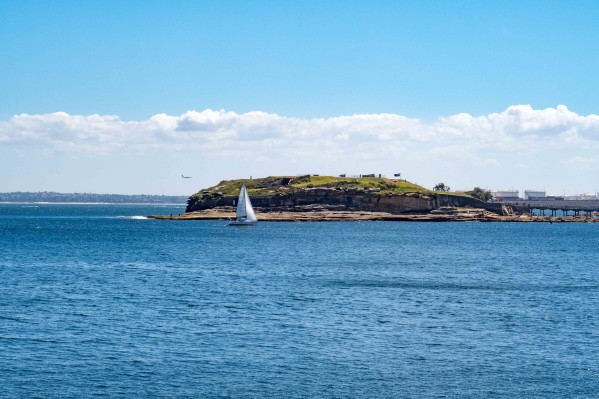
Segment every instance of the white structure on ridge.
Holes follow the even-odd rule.
[[[498,201],[505,201],[516,200],[520,199],[519,196],[519,191],[517,190],[506,190],[502,191],[495,191],[490,194],[492,194],[494,199]]]
[[[588,193],[584,194],[580,194],[569,196],[567,196],[563,199],[568,200],[597,200],[598,198],[596,194],[591,193]]]
[[[546,191],[526,190],[524,192],[525,196],[525,200],[541,200],[546,198]]]

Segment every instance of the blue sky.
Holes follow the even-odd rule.
[[[93,2],[71,1],[0,1],[0,167],[0,191],[50,189],[64,191],[188,193],[222,179],[248,174],[321,173],[380,171],[391,174],[397,167],[411,172],[412,180],[428,186],[442,180],[459,189],[473,184],[499,188],[540,186],[557,191],[593,191],[597,165],[595,121],[580,118],[597,113],[599,102],[599,2],[518,1],[381,1],[377,2],[161,1]],[[116,115],[122,123],[148,121],[157,114],[183,118],[190,111],[223,110],[243,116],[252,111],[302,120],[328,138],[347,136],[347,149],[318,161],[318,146],[290,155],[272,143],[268,153],[263,141],[255,159],[232,154],[230,147],[207,145],[224,139],[220,136],[197,135],[193,140],[206,141],[197,148],[173,133],[164,133],[163,153],[148,147],[143,132],[137,132],[138,142],[120,139],[116,132],[85,142],[78,129],[96,132],[125,127],[102,127],[89,120],[78,121],[86,126],[45,122],[27,131],[13,119],[13,115],[49,115],[61,111],[69,116]],[[532,113],[550,108],[556,112],[561,103],[574,115],[556,125],[538,126],[534,137],[546,137],[545,129],[572,144],[568,128],[586,140],[564,149],[539,147],[534,153],[521,153],[519,146],[498,155],[492,146],[471,148],[475,159],[449,168],[429,169],[426,157],[437,156],[449,163],[449,149],[418,137],[406,141],[402,128],[388,128],[397,152],[386,154],[387,139],[377,139],[378,147],[368,149],[378,160],[364,159],[349,149],[365,145],[353,135],[307,122],[322,119],[327,127],[340,116],[393,114],[418,121],[422,137],[442,119],[463,113],[478,117],[504,113],[510,106],[531,105]],[[286,138],[301,135],[288,123],[284,127],[268,118],[270,129],[288,130]],[[543,174],[557,157],[563,161],[556,171],[568,170],[551,178]],[[198,176],[193,182],[170,181],[171,176],[192,171]],[[229,129],[229,138],[241,132],[214,122],[220,132]],[[521,146],[531,131],[509,139]],[[150,171],[154,179],[139,177],[141,171]],[[408,156],[422,151],[422,160]],[[285,140],[269,132],[271,140]],[[355,130],[352,124],[336,129]],[[6,165],[19,165],[17,173]],[[371,128],[386,130],[375,123]],[[67,131],[74,139],[63,138]]]

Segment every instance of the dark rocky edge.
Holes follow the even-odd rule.
[[[257,216],[260,221],[280,222],[308,222],[331,221],[394,221],[417,222],[546,222],[550,223],[569,222],[599,222],[599,218],[565,217],[555,217],[533,216],[526,214],[500,215],[483,209],[469,208],[442,207],[427,213],[407,213],[401,214],[385,212],[355,211],[350,211],[335,207],[316,205],[306,205],[291,211],[275,211],[271,209],[255,208]],[[150,216],[150,218],[168,220],[226,220],[235,218],[235,206],[223,206],[171,216]]]
[[[599,217],[547,217],[524,214],[504,204],[484,202],[461,193],[434,192],[404,180],[393,180],[369,176],[364,178],[348,178],[325,176],[307,176],[277,176],[258,179],[221,181],[218,185],[200,191],[189,198],[186,212],[180,215],[150,216],[155,219],[180,220],[205,220],[234,219],[239,190],[242,184],[246,185],[259,221],[397,221],[444,222],[469,221],[488,222],[599,222]]]
[[[310,206],[319,206],[328,211],[345,211],[356,212],[360,211],[375,212],[384,212],[392,214],[426,214],[443,207],[449,207],[462,208],[467,207],[485,210],[500,215],[506,216],[512,214],[512,209],[497,203],[487,203],[468,196],[434,193],[427,194],[419,193],[404,193],[400,194],[384,193],[370,189],[333,187],[316,187],[295,190],[291,193],[277,193],[273,195],[251,197],[253,206],[263,212],[301,212],[310,211]],[[208,193],[203,195],[190,198],[186,212],[193,212],[234,205],[237,200],[237,196],[225,195],[217,193]]]

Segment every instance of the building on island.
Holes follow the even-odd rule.
[[[504,201],[512,201],[519,200],[519,191],[517,190],[505,190],[503,191],[495,191],[491,192],[492,195],[494,200],[499,202]]]
[[[574,200],[578,201],[585,200],[597,200],[598,198],[596,194],[590,193],[586,193],[584,194],[580,194],[568,196],[565,196],[564,200]]]
[[[529,190],[525,190],[524,192],[525,196],[525,200],[541,200],[546,199],[546,192],[544,191]]]

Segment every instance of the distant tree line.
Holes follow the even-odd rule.
[[[465,194],[478,199],[482,201],[487,202],[492,199],[492,195],[490,191],[483,189],[479,187],[475,187],[472,191],[466,191]],[[449,192],[451,188],[443,183],[439,183],[433,187],[433,191]]]
[[[438,183],[438,184],[434,186],[433,191],[449,192],[450,191],[450,187],[445,185],[444,183]]]
[[[57,202],[106,203],[151,203],[162,204],[166,203],[179,204],[185,204],[187,200],[186,196],[147,195],[143,194],[135,195],[111,194],[79,193],[37,192],[12,192],[8,193],[0,193],[0,202]]]
[[[465,192],[467,194],[482,201],[486,202],[492,199],[492,195],[490,191],[486,190],[483,189],[479,187],[475,187],[473,190]]]

